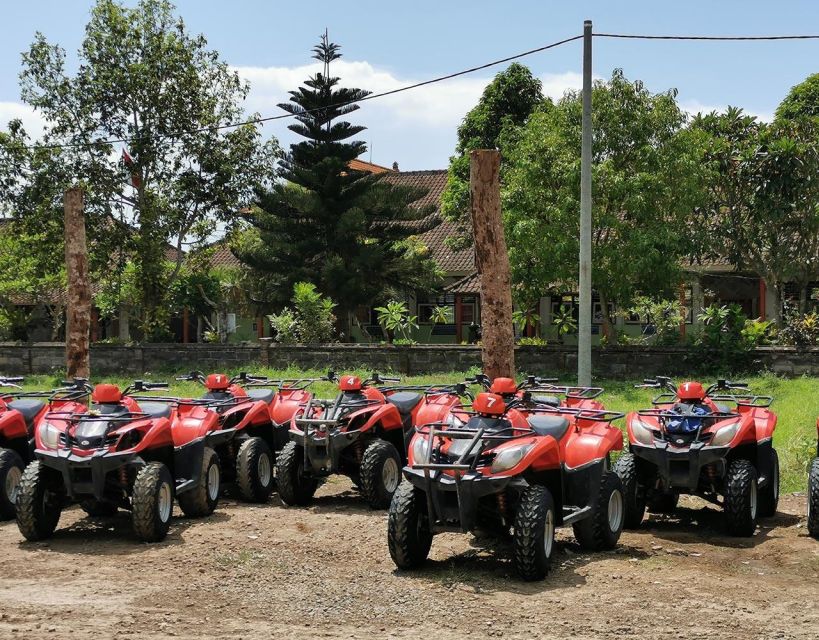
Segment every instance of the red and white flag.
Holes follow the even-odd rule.
[[[138,173],[135,169],[135,163],[133,159],[124,147],[122,153],[122,161],[126,168],[131,169],[131,180],[133,187],[138,188],[141,184],[141,179]]]

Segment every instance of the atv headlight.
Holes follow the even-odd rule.
[[[645,445],[653,445],[655,440],[653,432],[646,423],[636,418],[631,424],[632,429],[632,433],[636,441]]]
[[[716,431],[709,445],[712,446],[727,446],[733,439],[739,430],[740,423],[738,421],[723,427]]]
[[[504,448],[498,452],[489,470],[493,473],[499,473],[510,469],[516,466],[531,449],[534,446],[531,444],[522,445]]]
[[[413,460],[416,464],[425,462],[427,458],[427,453],[429,445],[429,438],[419,434],[413,439],[412,446]]]
[[[42,444],[49,449],[55,449],[58,447],[61,433],[55,426],[47,422],[44,422],[39,427],[39,434]]]

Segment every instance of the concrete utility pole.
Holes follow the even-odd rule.
[[[501,215],[499,174],[500,168],[500,153],[496,150],[472,150],[470,154],[470,199],[476,264],[480,278],[483,371],[491,378],[502,376],[514,378],[514,333],[512,315],[511,282],[510,268]]]
[[[89,345],[91,310],[91,300],[88,270],[88,263],[84,208],[84,190],[80,187],[72,187],[64,193],[64,218],[65,254],[67,281],[66,334],[66,362],[68,379],[90,377],[90,356]]]
[[[582,124],[581,173],[579,277],[578,365],[578,384],[582,386],[590,386],[592,381],[591,370],[591,351],[592,289],[591,285],[592,261],[592,118],[592,22],[588,19],[584,24],[583,53]]]

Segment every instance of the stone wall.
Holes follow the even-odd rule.
[[[293,366],[298,368],[324,370],[332,368],[339,372],[356,367],[384,372],[392,371],[407,375],[466,370],[480,365],[480,346],[424,345],[409,347],[343,344],[325,345],[280,345],[266,342],[239,345],[177,344],[155,344],[131,346],[96,345],[91,347],[91,366],[95,376],[115,373],[137,375],[153,372],[183,371],[197,369],[207,371],[236,369],[261,365],[278,369]],[[660,374],[681,376],[691,371],[685,347],[611,347],[593,350],[593,364],[595,375],[600,377],[634,379]],[[64,370],[64,345],[60,343],[36,343],[30,344],[0,343],[0,375],[56,373]],[[753,353],[753,368],[758,371],[769,370],[786,376],[819,375],[819,348],[763,347]],[[574,347],[551,345],[543,347],[517,347],[516,362],[519,372],[570,375],[576,373],[576,353]]]

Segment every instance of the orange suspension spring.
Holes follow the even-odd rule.
[[[119,469],[119,480],[120,484],[124,486],[128,486],[129,482],[128,474],[128,470],[126,466],[124,466]]]
[[[505,493],[497,493],[497,501],[498,509],[500,513],[503,520],[506,521],[507,506],[506,497]]]
[[[716,464],[711,463],[704,467],[703,471],[708,480],[711,484],[715,484],[718,479],[718,472]]]

